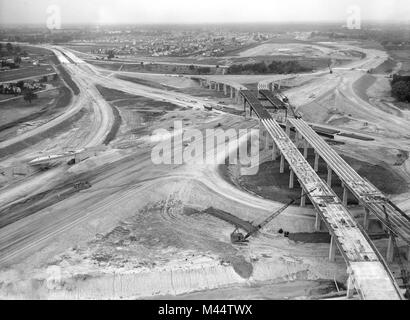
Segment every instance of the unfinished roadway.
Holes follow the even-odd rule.
[[[386,263],[363,229],[354,219],[352,214],[343,206],[342,202],[333,191],[316,173],[289,137],[281,127],[270,115],[250,91],[246,90],[240,93],[245,99],[244,105],[248,104],[260,120],[262,125],[274,142],[274,152],[277,147],[281,154],[281,172],[284,168],[284,160],[288,162],[291,171],[290,184],[292,188],[295,174],[302,188],[302,192],[306,193],[316,210],[318,224],[321,219],[326,225],[332,236],[329,254],[329,258],[333,261],[337,247],[345,260],[348,267],[348,296],[352,296],[354,288],[363,299],[403,299],[400,290]]]

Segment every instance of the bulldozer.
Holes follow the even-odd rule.
[[[316,190],[316,188],[302,194],[300,197],[292,199],[282,207],[267,218],[259,224],[255,226],[252,230],[245,235],[239,231],[239,229],[237,226],[235,229],[231,234],[230,237],[232,243],[242,245],[240,244],[245,244],[249,241],[248,239],[252,236],[254,235],[271,221],[278,216],[290,206],[298,200]]]
[[[73,186],[75,190],[79,191],[91,188],[91,184],[87,181],[82,181],[75,183]]]

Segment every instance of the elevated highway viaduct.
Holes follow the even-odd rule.
[[[362,299],[403,299],[401,291],[393,275],[390,271],[386,262],[368,236],[362,226],[358,224],[346,207],[327,183],[320,178],[289,137],[289,129],[285,132],[279,124],[275,121],[253,93],[248,90],[239,91],[245,102],[258,118],[260,122],[260,129],[266,131],[273,143],[273,155],[280,154],[280,171],[284,172],[285,160],[288,164],[290,169],[290,176],[289,187],[293,188],[296,177],[302,189],[301,206],[305,205],[306,193],[317,212],[316,221],[317,227],[322,220],[331,234],[331,242],[329,252],[329,259],[334,261],[337,248],[347,264],[348,279],[347,292],[348,299],[356,291]]]

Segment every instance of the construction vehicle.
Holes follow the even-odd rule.
[[[331,58],[328,63],[329,73],[332,74],[333,74],[332,66],[334,62],[333,61]]]
[[[74,187],[75,190],[79,191],[91,188],[91,184],[87,181],[81,181],[76,183],[75,183],[73,187]]]
[[[254,235],[271,221],[278,216],[290,206],[296,202],[296,201],[309,194],[316,190],[316,188],[312,189],[312,190],[302,194],[300,197],[296,198],[293,199],[286,204],[263,221],[259,224],[255,226],[252,230],[245,235],[239,231],[238,227],[231,233],[230,237],[233,244],[243,244],[247,242],[248,242],[248,238]]]

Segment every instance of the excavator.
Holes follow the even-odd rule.
[[[248,238],[254,235],[271,221],[278,216],[290,206],[296,202],[298,200],[307,195],[308,195],[317,189],[318,188],[315,188],[303,194],[299,197],[291,200],[278,210],[276,211],[271,215],[259,224],[255,226],[252,230],[245,235],[244,234],[240,232],[238,227],[231,233],[230,237],[233,244],[244,244],[248,242]]]

